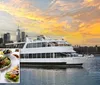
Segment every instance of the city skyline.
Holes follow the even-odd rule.
[[[0,3],[0,31],[1,29],[0,35],[5,32],[11,32],[12,36],[13,34],[12,39],[16,38],[15,37],[15,32],[13,31],[18,30],[17,29],[19,25],[21,30],[25,30],[28,34],[32,36],[41,34],[49,36],[51,35],[54,36],[63,36],[63,38],[69,42],[74,45],[100,45],[100,5],[100,0],[1,0]]]
[[[11,39],[11,38],[13,35],[9,32],[7,32],[3,33],[1,37],[0,38],[0,43],[1,45],[7,43],[21,42],[25,42],[26,41],[26,37],[28,37],[32,39],[32,36],[30,36],[27,34],[28,33],[24,31],[19,29],[19,28],[15,31],[16,35],[15,33],[15,39]],[[76,45],[71,45],[75,47],[73,48],[86,47],[98,47],[99,46],[100,48],[100,45],[84,45],[74,44]],[[36,37],[40,36],[39,35],[35,35],[33,39],[33,40],[37,38]],[[54,39],[60,38],[58,39],[62,39],[64,38],[57,36],[59,37],[55,37]],[[49,36],[49,38],[53,38],[52,37]],[[42,34],[41,36],[43,36]]]
[[[25,42],[26,40],[26,38],[27,34],[23,31],[19,29],[18,29],[14,32],[16,32],[15,37],[15,39],[11,39],[12,36],[10,32],[7,32],[3,34],[2,35],[0,38],[0,44],[10,43],[17,42]]]

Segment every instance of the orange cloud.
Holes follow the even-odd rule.
[[[99,20],[100,22],[99,9],[100,11],[97,1],[99,0],[83,0],[85,1],[81,3],[81,2],[76,3],[66,1],[68,2],[66,4],[65,0],[54,0],[50,5],[48,9],[49,10],[44,11],[38,8],[34,7],[29,1],[21,0],[10,0],[9,2],[5,3],[4,2],[0,3],[0,10],[4,11],[8,13],[14,17],[16,21],[16,24],[20,25],[20,27],[25,28],[27,32],[31,32],[40,34],[51,35],[58,36],[62,36],[67,40],[73,44],[87,44],[85,43],[91,44],[89,43],[93,44],[87,40],[98,38],[100,38],[100,25]],[[86,42],[83,42],[84,41]]]

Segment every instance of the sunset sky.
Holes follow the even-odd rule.
[[[18,25],[21,30],[25,30],[28,34],[30,36],[32,36],[42,34],[49,36],[55,36],[53,37],[60,36],[62,37],[69,42],[74,45],[78,44],[79,45],[100,45],[100,0],[0,0],[0,33],[1,35],[6,32],[10,32],[13,35],[12,38],[13,39],[15,35],[15,32],[18,27]]]

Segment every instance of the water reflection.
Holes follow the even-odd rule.
[[[24,83],[24,81],[26,81],[26,85],[28,84],[33,85],[31,84],[36,85],[62,85],[71,84],[72,82],[72,84],[76,82],[74,80],[78,78],[76,77],[79,77],[83,75],[87,75],[89,73],[84,69],[70,68],[61,70],[59,69],[60,70],[57,69],[27,69],[29,70],[25,69],[22,69],[23,74],[27,72],[28,73],[24,75],[27,76],[20,82]]]
[[[100,58],[96,59],[98,58],[94,59],[93,61],[89,62],[86,64],[84,64],[84,68],[74,68],[58,69],[45,69],[39,68],[41,69],[31,68],[21,68],[21,83],[19,84],[13,84],[16,85],[100,85]],[[10,84],[1,84],[4,85],[12,85]]]

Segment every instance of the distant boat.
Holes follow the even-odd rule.
[[[67,42],[63,39],[51,39],[46,37],[42,35],[38,36],[36,36],[38,37],[34,40],[28,38],[27,36],[26,41],[27,42],[19,42],[6,44],[6,48],[20,48],[21,50],[21,63],[24,64],[30,64],[34,66],[40,66],[40,67],[42,66],[47,67],[45,66],[49,66],[53,67],[51,66],[70,67],[78,67],[82,66],[84,62],[85,62],[89,59],[91,59],[89,58],[94,56],[92,55],[83,55],[85,56],[76,53],[76,51],[74,51],[72,45]]]

